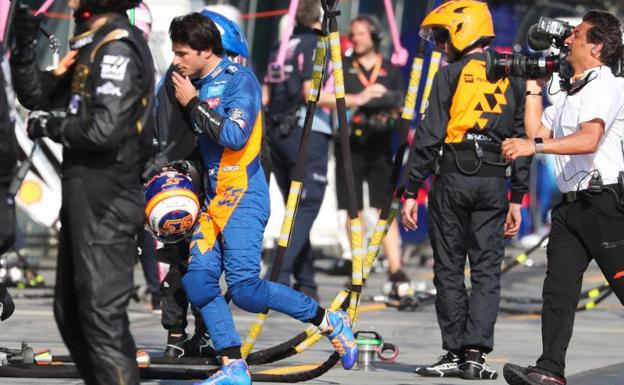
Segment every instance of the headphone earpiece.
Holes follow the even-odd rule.
[[[373,15],[360,15],[355,19],[365,20],[368,25],[372,40],[376,48],[379,49],[380,46],[383,39],[381,23],[377,17]]]

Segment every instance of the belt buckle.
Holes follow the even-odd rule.
[[[578,198],[578,196],[577,191],[569,191],[564,194],[566,202],[569,203],[571,203],[577,200]]]

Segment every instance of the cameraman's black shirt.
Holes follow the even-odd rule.
[[[364,83],[369,82],[372,84],[380,84],[386,87],[388,91],[382,98],[374,98],[357,110],[368,114],[396,109],[400,109],[403,101],[403,91],[404,89],[403,78],[399,68],[395,66],[388,60],[382,59],[380,69],[375,72],[375,67],[367,69],[358,64],[357,58],[348,58],[343,61],[345,89],[346,94],[356,94],[364,90],[369,84]]]
[[[403,78],[399,68],[395,66],[389,61],[380,57],[380,65],[375,65],[369,69],[362,67],[355,57],[343,59],[345,90],[346,94],[356,94],[362,91],[368,86],[374,84],[380,84],[386,87],[388,91],[383,97],[373,99],[355,110],[351,123],[352,128],[351,133],[352,137],[357,136],[362,140],[352,140],[351,145],[356,152],[360,148],[364,150],[372,150],[381,148],[388,152],[390,148],[390,141],[393,133],[391,124],[384,129],[367,130],[375,132],[367,132],[365,124],[361,130],[356,127],[357,121],[374,119],[376,115],[383,114],[389,115],[393,113],[398,117],[397,113],[401,108],[404,97],[403,93],[404,87]]]

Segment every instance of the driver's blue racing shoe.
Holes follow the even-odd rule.
[[[248,369],[248,365],[244,359],[238,359],[230,360],[226,357],[223,357],[223,364],[219,371],[205,381],[192,384],[195,385],[251,385],[252,382],[250,373]]]
[[[346,312],[339,310],[340,311],[330,312],[328,311],[326,315],[329,327],[322,332],[324,333],[340,356],[343,368],[347,370],[351,369],[357,361],[358,355],[358,351],[356,342],[353,333],[350,320]]]

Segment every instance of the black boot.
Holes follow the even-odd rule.
[[[211,339],[207,333],[195,333],[191,338],[185,341],[184,348],[187,356],[192,357],[205,357],[216,358],[217,354],[215,350],[212,345]]]
[[[460,377],[461,375],[459,368],[461,361],[460,357],[452,352],[448,352],[444,355],[439,357],[437,362],[429,366],[419,367],[415,369],[415,373],[421,376],[428,377]]]
[[[169,333],[166,348],[163,355],[164,358],[173,359],[177,359],[185,356],[185,343],[188,336],[184,333],[180,334],[174,333],[176,334]]]
[[[459,367],[460,371],[462,371],[462,377],[465,379],[496,379],[498,376],[497,372],[486,363],[486,356],[483,352],[474,349],[466,350],[464,362]]]

